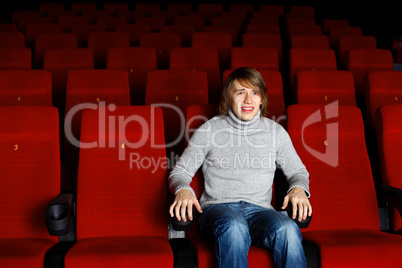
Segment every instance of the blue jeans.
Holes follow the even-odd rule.
[[[285,215],[272,209],[268,209],[246,202],[240,202],[211,205],[203,208],[203,212],[200,217],[200,227],[204,236],[215,242],[215,247],[216,267],[223,268],[239,268],[248,267],[248,263],[247,256],[250,245],[254,245],[260,247],[273,250],[273,256],[276,267],[306,267],[307,265],[302,245],[302,238],[300,230],[297,225],[292,219]]]

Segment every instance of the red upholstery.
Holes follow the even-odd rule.
[[[400,152],[402,143],[402,106],[399,104],[385,104],[378,108],[375,114],[376,116],[376,127],[379,157],[382,175],[382,184],[402,189],[402,180],[400,179],[399,168],[402,161]],[[402,218],[399,212],[390,206],[390,226],[391,230],[401,232],[402,230]]]
[[[97,146],[90,148],[80,147],[79,175],[77,193],[77,242],[67,253],[65,257],[65,267],[131,267],[135,266],[146,267],[173,267],[173,255],[169,245],[167,227],[167,162],[164,144],[164,135],[162,113],[160,108],[147,106],[118,106],[115,110],[105,109],[105,116],[100,116],[100,110],[87,109],[83,113],[82,119],[81,140],[84,144],[96,142]],[[106,126],[103,132],[101,125]],[[158,163],[154,166],[151,161]]]
[[[195,26],[185,25],[166,25],[161,27],[160,32],[163,33],[175,33],[180,35],[181,45],[183,47],[190,47],[191,45],[192,35],[195,30]]]
[[[205,22],[204,23],[204,18],[200,16],[186,16],[182,15],[184,16],[176,16],[173,21],[173,25],[189,25],[194,27],[195,31],[200,31],[203,29]]]
[[[192,10],[192,4],[190,3],[168,3],[166,9],[169,11],[178,11],[180,15],[183,15],[188,12]]]
[[[198,6],[198,11],[205,12],[203,11],[210,12],[212,15],[217,16],[222,12],[223,12],[223,4],[221,3],[199,3]]]
[[[238,4],[232,3],[230,4],[229,5],[229,10],[232,11],[239,11],[246,12],[249,16],[254,10],[254,5],[252,4]]]
[[[72,29],[74,25],[88,25],[89,23],[89,19],[85,17],[79,16],[67,15],[57,16],[57,24],[59,24],[62,28],[64,32],[72,32]],[[80,38],[77,37],[78,44],[80,47]]]
[[[188,233],[188,237],[195,247],[197,252],[198,268],[209,268],[215,266],[215,262],[214,247],[212,243],[205,241],[200,233],[198,223],[198,213],[196,213],[194,219],[192,228]],[[190,105],[187,107],[186,118],[186,134],[190,139],[194,129],[195,130],[203,123],[214,116],[218,114],[217,107],[219,106],[210,104],[208,105]],[[250,268],[257,267],[274,267],[273,257],[271,251],[252,246],[251,247],[248,255],[249,265]],[[197,196],[200,197],[204,188],[201,168],[196,174],[192,181],[191,186],[194,190]]]
[[[23,33],[21,32],[0,32],[0,47],[11,47],[20,48],[25,47],[25,37]]]
[[[64,109],[66,98],[66,87],[68,74],[70,70],[77,69],[93,69],[94,67],[93,50],[86,48],[75,48],[71,49],[50,49],[45,52],[43,63],[43,69],[51,72],[52,78],[52,91],[53,105],[57,107],[62,114],[64,114]]]
[[[86,24],[76,24],[71,26],[71,33],[75,33],[77,37],[78,47],[87,48],[88,42],[88,37],[90,32],[105,32],[107,31],[107,27],[106,25]]]
[[[278,52],[279,59],[281,66],[283,62],[282,49],[282,42],[281,35],[279,34],[257,33],[247,33],[247,32],[242,35],[242,43],[243,47],[263,47],[276,49]]]
[[[232,38],[232,46],[238,46],[239,38],[239,32],[236,26],[217,25],[206,25],[208,26],[204,26],[202,30],[204,32],[226,32],[231,34]]]
[[[320,249],[321,263],[322,267],[385,267],[399,266],[399,255],[402,249],[402,237],[379,231],[379,216],[375,189],[365,142],[363,121],[360,110],[355,106],[321,105],[306,105],[296,104],[288,107],[288,131],[293,142],[295,148],[310,174],[310,188],[312,192],[310,200],[314,209],[314,218],[307,229],[302,229],[303,239],[309,241],[313,241]]]
[[[336,56],[334,50],[330,49],[311,49],[295,48],[291,48],[289,52],[289,77],[292,90],[294,94],[295,84],[294,80],[297,72],[303,70],[337,70],[337,65]]]
[[[268,101],[268,118],[272,119],[278,123],[283,124],[284,117],[280,117],[285,114],[285,106],[283,88],[282,76],[279,71],[263,69],[257,69],[263,77],[266,84],[267,89]],[[234,69],[224,71],[223,76],[223,81],[225,81],[228,76]]]
[[[232,34],[228,32],[194,32],[192,38],[192,47],[199,48],[216,48],[218,52],[219,61],[220,65],[220,69],[223,70],[228,69],[230,65],[230,54],[233,43],[232,38]]]
[[[144,3],[135,3],[135,10],[138,11],[143,12],[147,15],[149,15],[153,12],[162,10],[159,3],[148,3],[142,2]]]
[[[30,23],[26,25],[25,34],[25,42],[26,46],[34,48],[35,40],[38,34],[43,33],[62,33],[63,31],[62,25],[55,23]]]
[[[106,25],[108,31],[115,31],[117,26],[119,25],[123,25],[128,23],[128,18],[126,17],[99,17],[97,18],[96,19],[95,24],[100,25]]]
[[[33,23],[50,23],[50,18],[46,17],[29,16],[31,17],[22,17],[17,20],[18,30],[24,33],[26,29],[26,25]]]
[[[208,104],[208,88],[207,75],[205,71],[177,70],[155,70],[148,73],[146,92],[145,104],[150,105],[162,105],[163,115],[164,121],[166,126],[165,131],[165,139],[167,152],[177,155],[181,155],[183,148],[184,133],[185,127],[184,123],[186,106],[192,104]]]
[[[127,48],[110,48],[107,55],[107,62],[106,69],[123,70],[128,72],[131,103],[134,105],[141,105],[145,103],[145,94],[147,75],[149,71],[157,69],[157,58],[155,48],[135,47],[131,47]]]
[[[375,49],[377,48],[377,44],[376,39],[374,36],[358,35],[341,35],[337,40],[336,46],[335,50],[338,58],[338,61],[343,69],[345,65],[345,61],[346,53],[349,49],[354,48],[360,48]]]
[[[118,32],[125,32],[129,34],[130,40],[130,46],[139,46],[139,42],[141,34],[150,33],[151,33],[151,26],[149,25],[145,25],[127,24],[120,24],[116,26],[115,31]]]
[[[338,38],[343,35],[362,35],[362,30],[360,27],[356,26],[330,26],[328,30],[328,35],[330,40],[330,44],[332,48],[335,48],[336,47],[336,43]]]
[[[279,61],[278,54],[277,50],[269,48],[259,47],[233,47],[231,53],[231,69],[236,69],[242,67],[248,67],[258,69],[263,69],[279,71]]]
[[[94,57],[94,67],[97,69],[104,69],[106,66],[107,51],[111,48],[126,48],[130,46],[130,39],[128,33],[122,32],[90,32],[88,35],[88,42],[87,47],[93,49]]]
[[[250,18],[249,19],[247,26],[252,25],[263,25],[268,26],[266,25],[274,26],[278,26],[279,28],[279,16],[272,16],[272,14],[268,12],[264,12],[265,17],[261,16],[255,17],[254,16]],[[259,11],[262,12],[264,11]]]
[[[402,99],[402,74],[397,71],[370,71],[364,79],[367,113],[368,123],[369,128],[373,129],[375,125],[375,114],[377,109],[386,104],[399,104]]]
[[[322,30],[320,25],[316,24],[309,25],[297,24],[291,24],[287,26],[287,33],[289,37],[293,35],[307,34],[312,35],[320,35],[322,34]]]
[[[364,77],[368,72],[373,71],[393,71],[393,60],[392,55],[390,50],[384,49],[365,49],[353,48],[348,50],[346,54],[345,63],[345,69],[353,73],[354,78],[356,93],[357,96],[364,96]]]
[[[223,11],[219,17],[213,17],[211,20],[211,25],[216,26],[214,25],[229,26],[234,26],[239,30],[237,31],[241,31],[244,25],[245,21],[245,19],[241,17],[229,16],[222,16],[222,14],[226,11]]]
[[[327,35],[319,34],[294,34],[289,37],[290,39],[290,48],[313,48],[324,49],[328,49],[330,48],[329,39]]]
[[[192,47],[188,48],[180,48],[172,49],[170,55],[170,70],[198,70],[207,72],[208,86],[209,99],[209,103],[218,103],[220,99],[221,89],[221,75],[220,71],[218,54],[217,49],[211,48],[197,48]]]
[[[81,15],[84,10],[96,10],[97,7],[95,2],[87,2],[83,3],[79,2],[75,2],[71,3],[71,9],[75,15]]]
[[[89,23],[92,24],[96,23],[97,18],[102,17],[110,17],[113,15],[113,11],[111,10],[98,10],[100,9],[95,10],[89,9],[90,10],[86,10],[82,11],[82,15],[81,16],[89,19]]]
[[[31,69],[32,67],[32,54],[31,49],[27,47],[20,48],[16,48],[2,47],[4,48],[0,48],[0,69]]]
[[[125,12],[129,11],[129,7],[128,3],[114,3],[108,2],[103,4],[103,10],[112,11],[113,13],[113,15],[115,15],[119,12]]]
[[[47,204],[60,193],[60,163],[58,114],[56,108],[50,106],[46,107],[20,106],[0,107],[0,166],[0,200],[1,204],[0,209],[0,267],[43,267],[44,253],[57,242],[57,237],[50,236],[47,231],[44,218]]]
[[[17,32],[18,30],[18,28],[16,24],[11,22],[2,22],[4,23],[0,23],[0,32]]]
[[[108,107],[112,104],[117,106],[130,105],[129,85],[128,74],[126,71],[116,70],[71,70],[68,75],[66,93],[65,118],[65,131],[63,147],[62,164],[62,189],[72,191],[76,190],[76,178],[78,159],[78,146],[73,144],[72,135],[74,139],[79,140],[80,134],[81,118],[82,110],[103,102]]]
[[[180,35],[175,33],[148,33],[140,35],[140,47],[155,48],[156,52],[157,62],[158,69],[169,69],[169,61],[170,49],[177,48],[181,47],[181,42]]]
[[[160,32],[160,28],[168,23],[166,23],[166,18],[160,17],[139,17],[135,20],[135,24],[144,25],[150,25],[151,27],[151,32]]]
[[[281,34],[279,25],[264,25],[258,24],[254,25],[249,23],[246,28],[246,32],[251,33],[260,33],[277,34]]]
[[[275,5],[265,4],[261,4],[260,6],[260,10],[262,11],[266,11],[272,13],[272,14],[283,15],[285,14],[285,6],[281,5]]]
[[[74,33],[41,33],[37,35],[35,40],[34,59],[33,63],[34,67],[39,68],[43,68],[43,61],[45,52],[49,49],[64,48],[78,48],[77,37]]]
[[[291,14],[303,16],[308,17],[315,17],[315,8],[311,6],[304,6],[292,4],[290,7],[290,11],[289,11]]]
[[[164,24],[157,28],[154,28],[153,32],[160,32],[160,28],[166,25],[173,25],[175,17],[180,15],[180,12],[179,12],[175,10],[165,10],[161,11],[158,11],[152,12],[151,17],[155,18],[159,18],[164,19]]]
[[[12,11],[12,18],[11,18],[13,23],[17,23],[20,18],[31,17],[40,17],[41,15],[39,11],[40,10],[16,10]]]
[[[348,20],[346,19],[324,19],[326,18],[322,19],[322,29],[324,34],[328,35],[329,32],[329,28],[332,26],[350,26],[350,24]]]
[[[52,106],[52,83],[51,85],[52,78],[50,72],[43,70],[0,70],[0,106],[11,106],[9,105],[18,106]]]
[[[39,3],[39,11],[42,15],[46,16],[49,11],[53,10],[64,11],[65,9],[65,4],[63,3],[56,3],[52,2],[54,3]]]
[[[354,85],[353,76],[349,71],[341,70],[327,71],[323,70],[321,71],[300,71],[296,73],[295,83],[296,89],[296,102],[299,104],[328,104],[334,101],[339,101],[339,105],[351,105],[356,106],[355,90]]]

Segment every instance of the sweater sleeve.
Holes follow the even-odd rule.
[[[279,126],[277,138],[278,140],[278,150],[276,162],[277,166],[282,170],[288,182],[289,186],[288,192],[295,187],[300,187],[304,189],[308,197],[310,197],[309,182],[309,174],[305,166],[302,162],[295,149],[293,145],[289,135],[283,127]]]
[[[199,168],[203,163],[207,154],[210,144],[210,125],[208,121],[205,123],[196,130],[189,141],[188,145],[182,154],[172,170],[169,175],[168,184],[169,182],[169,190],[175,195],[179,190],[183,189],[187,189],[193,192],[196,197],[194,190],[190,186],[192,179]]]

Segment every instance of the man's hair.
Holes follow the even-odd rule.
[[[227,116],[231,107],[231,101],[233,93],[234,87],[234,82],[236,81],[242,85],[250,88],[257,89],[260,95],[261,99],[261,104],[260,109],[261,113],[261,117],[268,115],[267,107],[268,103],[267,88],[264,79],[260,73],[254,69],[246,67],[240,67],[229,74],[223,86],[219,108],[219,114],[223,116]]]

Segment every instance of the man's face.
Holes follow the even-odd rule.
[[[234,87],[232,92],[231,105],[233,113],[240,119],[244,121],[250,120],[256,115],[259,110],[261,103],[261,97],[259,93],[258,89],[249,88],[241,85],[238,81],[234,81]]]

